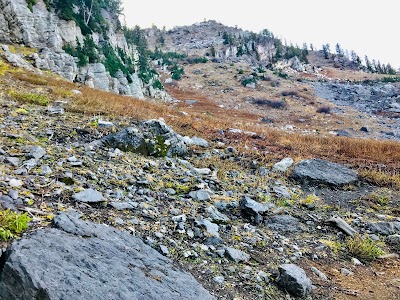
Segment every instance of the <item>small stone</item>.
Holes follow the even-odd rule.
[[[72,198],[77,201],[79,202],[90,203],[95,203],[102,202],[105,200],[102,194],[99,192],[95,190],[91,189],[87,189],[83,191],[73,195]]]
[[[277,281],[279,286],[280,286],[290,293],[296,296],[300,297],[304,297],[310,294],[312,290],[312,282],[307,276],[304,270],[296,265],[292,264],[284,264],[279,267],[279,271],[280,275]]]
[[[202,201],[209,201],[211,200],[209,192],[205,190],[200,190],[196,191],[193,191],[189,193],[189,195],[193,200]]]
[[[250,255],[240,250],[230,247],[225,247],[225,253],[229,258],[235,262],[246,262],[250,260]]]
[[[356,258],[352,258],[351,261],[351,262],[354,263],[352,264],[357,266],[362,265],[361,261]]]
[[[19,163],[20,161],[18,157],[8,157],[6,158],[6,162],[7,162],[13,166],[16,167],[20,166],[19,165]]]
[[[321,279],[325,281],[329,280],[328,279],[326,275],[322,272],[316,268],[315,267],[311,267],[311,271],[315,274]]]
[[[21,180],[15,179],[11,179],[8,184],[9,184],[9,186],[14,188],[18,188],[22,187],[23,183]]]
[[[213,278],[214,282],[215,282],[219,284],[223,284],[225,279],[224,278],[223,276],[217,276]]]
[[[40,146],[33,146],[30,151],[28,155],[27,154],[27,158],[33,158],[37,160],[38,160],[43,157],[46,153],[46,151]]]
[[[354,273],[351,271],[345,268],[341,268],[341,271],[340,271],[342,275],[349,276],[353,275]]]
[[[170,253],[168,249],[165,245],[160,245],[159,248],[160,251],[159,252],[165,256],[168,256]]]
[[[288,157],[283,159],[279,162],[274,165],[272,170],[275,172],[285,172],[293,165],[294,161],[292,158]]]

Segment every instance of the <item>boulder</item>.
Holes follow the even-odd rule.
[[[311,159],[302,161],[296,166],[292,176],[292,178],[303,183],[312,183],[323,184],[331,186],[341,186],[354,183],[358,180],[358,176],[356,172],[350,169],[343,165],[319,159]]]
[[[312,282],[307,276],[303,269],[293,264],[284,264],[279,267],[279,272],[280,274],[277,280],[278,285],[284,289],[291,294],[298,297],[304,297],[310,294],[312,290]]]
[[[154,249],[148,246],[139,238],[105,225],[100,225],[83,221],[66,214],[55,217],[55,223],[58,228],[51,228],[41,229],[31,235],[13,243],[2,259],[4,263],[1,270],[0,281],[0,300],[18,300],[41,299],[53,300],[66,299],[105,300],[116,299],[120,300],[195,299],[214,299],[214,297],[199,284],[191,274],[177,269],[169,259],[161,255]]]

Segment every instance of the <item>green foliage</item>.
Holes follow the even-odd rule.
[[[158,60],[162,61],[162,65],[170,66],[171,65],[175,63],[179,60],[182,59],[187,58],[187,55],[185,54],[181,54],[174,52],[167,52],[165,53],[160,50],[157,47],[154,52],[150,52],[150,58],[153,60]]]
[[[164,88],[160,80],[157,79],[153,81],[152,87],[155,89],[163,90]]]
[[[26,1],[28,5],[28,7],[32,13],[33,10],[33,6],[37,3],[37,0],[26,0]]]
[[[150,154],[151,152],[153,156],[158,157],[165,157],[167,154],[171,146],[165,139],[163,136],[157,136],[155,139],[155,144],[153,149],[150,149]]]
[[[174,80],[180,80],[183,74],[184,74],[184,70],[183,67],[177,64],[175,64],[172,68],[171,70],[172,76],[170,77]]]
[[[252,83],[256,83],[256,78],[254,77],[246,77],[248,78],[244,78],[241,82],[242,85],[245,86]]]
[[[0,210],[0,239],[5,240],[11,239],[16,237],[26,229],[28,228],[28,224],[31,220],[27,213],[21,214],[16,213],[9,210]]]
[[[233,45],[234,41],[234,37],[230,34],[225,31],[224,31],[222,36],[223,40],[223,44],[228,45]]]
[[[49,98],[45,95],[33,93],[19,92],[13,90],[9,92],[10,96],[19,101],[24,102],[40,105],[44,106],[48,105],[49,101]]]
[[[384,246],[383,242],[375,241],[368,237],[362,237],[359,235],[355,235],[355,236],[346,240],[345,245],[348,251],[353,255],[361,259],[367,260],[371,260],[375,259],[379,256],[384,254],[384,251],[380,248]]]
[[[192,64],[207,63],[208,61],[209,60],[205,57],[191,57],[186,59],[187,63]]]
[[[384,77],[382,80],[382,81],[387,83],[400,82],[400,77]]]
[[[108,28],[106,22],[102,16],[101,11],[103,8],[117,17],[123,12],[121,0],[72,0],[68,1],[60,0],[54,0],[53,3],[55,10],[59,17],[66,20],[74,20],[81,29],[82,33],[86,35],[96,32],[102,33],[106,35]],[[48,2],[51,0],[45,0]]]

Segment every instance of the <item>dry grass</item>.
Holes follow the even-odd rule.
[[[53,100],[61,96],[69,98],[69,93],[72,89],[81,91],[82,95],[70,97],[70,103],[67,109],[74,112],[127,117],[139,120],[162,117],[177,131],[183,135],[196,135],[212,140],[223,138],[225,142],[253,156],[262,161],[291,156],[297,160],[305,158],[316,157],[328,159],[332,161],[347,163],[359,169],[363,178],[380,185],[399,187],[399,174],[395,171],[400,169],[400,143],[391,141],[348,138],[332,136],[325,137],[317,135],[293,134],[260,125],[261,115],[241,110],[229,110],[221,109],[216,103],[205,96],[193,91],[186,91],[177,86],[166,86],[167,91],[175,98],[181,100],[194,99],[199,102],[191,107],[180,104],[175,106],[151,100],[141,100],[89,88],[90,87],[74,84],[57,78],[43,77],[25,71],[26,75],[22,75],[17,72],[11,74],[16,81],[12,83],[16,85],[29,80],[29,84],[36,85],[32,77],[37,77],[38,85],[45,79],[49,98]],[[257,133],[256,137],[242,134],[236,135],[225,134],[225,136],[218,135],[218,130],[225,130],[229,128],[236,128]],[[182,110],[189,113],[183,115]]]

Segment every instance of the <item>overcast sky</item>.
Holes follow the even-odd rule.
[[[148,28],[153,24],[160,28],[164,26],[168,29],[178,26],[191,24],[205,20],[215,20],[226,25],[234,26],[259,33],[263,29],[269,29],[277,36],[300,46],[305,42],[312,43],[319,48],[322,44],[329,43],[333,52],[337,42],[345,49],[353,50],[363,58],[367,54],[370,60],[374,59],[379,60],[383,63],[391,63],[393,67],[400,68],[400,54],[399,13],[397,0],[382,0],[378,1],[366,0],[337,0],[333,1],[315,0],[251,0],[243,1],[221,0],[204,0],[198,1],[176,0],[146,0],[142,1],[122,0],[125,11],[127,25],[131,27],[138,25],[142,28]]]

